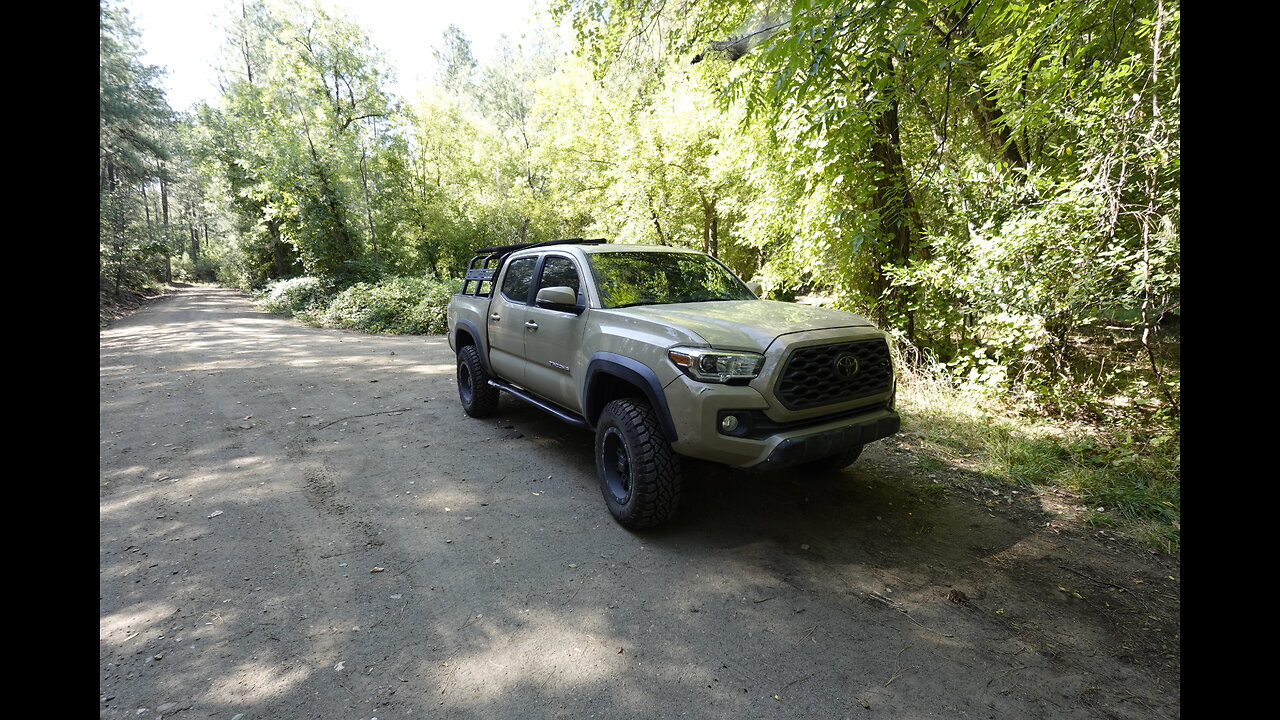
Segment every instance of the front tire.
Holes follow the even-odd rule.
[[[651,406],[642,400],[626,398],[612,401],[605,406],[597,424],[595,450],[597,467],[607,508],[620,525],[632,529],[642,529],[657,526],[670,520],[676,512],[681,494],[682,470],[679,456],[674,453]]]
[[[463,408],[467,415],[478,418],[489,417],[495,413],[498,405],[499,391],[488,383],[489,375],[483,365],[477,348],[473,345],[468,345],[461,348],[458,352],[457,376],[459,395]]]

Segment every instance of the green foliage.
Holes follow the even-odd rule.
[[[141,62],[142,49],[137,46],[138,33],[127,10],[110,6],[107,0],[100,0],[100,182],[102,188],[152,177],[155,172],[154,158],[168,158],[169,153],[161,136],[166,126],[172,122],[172,113],[159,86],[162,69]]]
[[[1108,351],[1109,369],[1097,363],[1104,355],[1081,350],[1089,342],[1106,341],[1112,350],[1122,348],[1096,329],[1128,310],[1141,306],[1153,287],[1145,278],[1161,278],[1162,299],[1152,316],[1169,309],[1177,297],[1177,237],[1165,235],[1144,250],[1135,237],[1124,241],[1106,234],[1111,211],[1094,180],[1068,186],[1039,175],[1020,175],[1020,182],[992,183],[995,174],[960,182],[953,195],[965,203],[956,219],[964,222],[963,233],[930,237],[931,255],[889,272],[896,284],[916,289],[917,340],[950,366],[953,376],[963,382],[1035,397],[1042,405],[1067,414],[1105,415],[1104,402],[1122,391],[1132,398],[1155,398],[1149,370],[1132,343],[1128,355]],[[1176,370],[1161,381],[1176,399]]]
[[[744,119],[738,128],[722,126],[712,135],[721,149],[726,137],[750,138],[749,150],[733,160],[742,195],[733,199],[726,242],[775,294],[817,291],[834,296],[837,306],[872,315],[905,342],[948,362],[956,380],[997,394],[1028,395],[1055,412],[1092,414],[1119,393],[1145,387],[1139,406],[1151,398],[1175,416],[1178,408],[1176,367],[1152,359],[1147,346],[1119,362],[1127,369],[1112,377],[1077,347],[1079,336],[1097,332],[1102,316],[1141,307],[1140,336],[1180,303],[1179,196],[1179,10],[1176,3],[1045,0],[1029,3],[994,0],[949,5],[851,0],[762,5],[744,0],[715,0],[692,7],[645,1],[561,0],[554,10],[572,21],[600,79],[634,72],[641,64],[675,76],[693,59],[699,80],[715,88],[720,116]],[[646,174],[661,179],[640,197],[662,197],[678,184],[650,169]],[[702,191],[720,168],[693,173]],[[698,168],[697,158],[683,157],[671,165]]]
[[[432,278],[393,277],[376,284],[360,282],[340,292],[322,309],[307,313],[308,319],[322,326],[351,329],[374,333],[405,334],[443,334],[447,332],[446,313],[449,300],[461,281]]]
[[[389,277],[376,282],[357,282],[336,293],[330,292],[328,282],[321,278],[304,276],[274,281],[254,295],[258,306],[270,312],[292,316],[313,325],[375,333],[398,334],[443,334],[447,332],[446,313],[449,300],[461,281],[432,277]]]
[[[378,238],[386,228],[385,206],[378,191],[383,172],[397,166],[383,158],[394,143],[384,124],[393,121],[400,111],[384,90],[389,75],[364,32],[357,26],[316,6],[293,3],[272,11],[260,2],[247,5],[230,29],[229,45],[236,49],[223,70],[226,90],[219,106],[201,108],[201,125],[208,138],[199,154],[217,176],[236,217],[250,285],[298,273],[319,276],[340,285],[370,276],[362,267],[367,263],[380,264]]]
[[[298,277],[274,281],[268,285],[257,295],[257,302],[263,309],[273,313],[282,314],[290,316],[322,310],[327,303],[328,298],[321,280],[314,277]]]
[[[111,286],[117,296],[123,291],[136,290],[154,285],[162,275],[163,244],[159,241],[140,215],[138,203],[133,194],[123,189],[103,194],[100,199],[100,277],[102,282]]]
[[[100,4],[100,276],[103,283],[112,286],[117,299],[122,291],[138,289],[163,279],[163,258],[168,251],[166,239],[151,218],[146,191],[153,182],[164,178],[163,162],[171,156],[167,134],[173,122],[172,114],[159,87],[160,69],[140,62],[142,51],[135,42],[138,34],[126,9],[113,8],[104,0]]]
[[[216,258],[205,256],[201,256],[193,262],[189,256],[184,255],[173,263],[172,271],[173,281],[192,283],[213,283],[218,280],[220,273],[220,264]]]
[[[383,277],[383,267],[369,260],[346,260],[326,276],[326,286],[332,289],[346,288],[356,284],[375,284]]]

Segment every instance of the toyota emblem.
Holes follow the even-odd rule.
[[[853,353],[846,352],[837,356],[833,364],[834,370],[837,376],[843,379],[850,379],[857,373],[859,366],[857,357]]]

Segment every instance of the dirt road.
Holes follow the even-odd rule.
[[[674,524],[638,535],[616,526],[605,509],[592,467],[591,437],[506,398],[496,421],[466,418],[456,398],[453,357],[443,337],[387,337],[309,328],[259,311],[235,291],[198,286],[156,303],[100,333],[100,717],[201,719],[604,718],[1170,718],[1179,717],[1179,563],[1079,526],[1052,510],[1052,496],[1011,492],[954,471],[923,469],[908,435],[874,444],[853,467],[836,476],[756,475],[691,463],[686,499]]]

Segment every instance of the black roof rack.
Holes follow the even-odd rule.
[[[488,296],[491,292],[491,285],[508,256],[515,251],[530,248],[566,244],[605,244],[608,240],[600,239],[570,238],[566,239],[516,244],[477,249],[466,271],[461,294],[480,295]]]
[[[606,244],[607,240],[599,239],[570,238],[566,239],[525,243],[477,249],[473,251],[478,255],[506,254],[528,248],[564,244]]]

